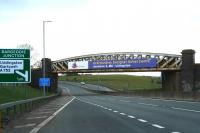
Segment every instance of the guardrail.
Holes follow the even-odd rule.
[[[57,94],[49,95],[51,96],[39,97],[30,99],[15,101],[16,102],[11,102],[3,104],[0,104],[0,130],[5,126],[3,125],[8,125],[9,121],[16,118],[17,116],[22,114],[24,112],[29,112],[36,107],[44,103],[45,101],[55,97],[59,95],[58,92]]]

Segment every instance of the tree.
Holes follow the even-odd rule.
[[[19,49],[30,49],[30,54],[31,66],[37,63],[38,61],[38,59],[37,59],[39,55],[37,51],[32,47],[34,46],[30,46],[32,45],[25,43],[27,44],[21,44],[16,47]]]

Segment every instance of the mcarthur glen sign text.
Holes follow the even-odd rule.
[[[0,82],[13,83],[26,83],[30,82],[30,73],[31,75],[30,68],[30,50],[28,49],[0,49]]]

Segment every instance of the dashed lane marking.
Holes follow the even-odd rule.
[[[141,119],[136,119],[141,122],[146,123],[148,121]]]
[[[87,102],[77,98],[77,100],[90,104],[100,107],[107,110],[114,111],[112,112],[117,113],[120,111],[110,109],[106,107],[96,104],[89,102]],[[139,121],[143,123],[147,123],[153,126],[154,127],[161,129],[162,129],[166,128],[162,126],[161,125],[148,123],[148,121],[143,119],[136,119]],[[152,104],[142,103],[137,103],[140,104],[151,106],[160,106],[158,105]],[[135,117],[131,115],[127,115],[128,118],[135,119]],[[124,116],[127,114],[123,113],[119,113],[119,114]],[[181,133],[179,132],[170,132],[173,133]]]
[[[157,124],[152,124],[153,127],[154,125],[154,127],[162,129],[166,127],[161,126]]]
[[[20,128],[31,127],[36,125],[36,123],[30,123],[32,124],[20,125],[13,127],[15,128]]]
[[[128,116],[128,117],[134,119],[136,117],[129,115]]]
[[[120,113],[120,115],[127,115],[124,113]]]

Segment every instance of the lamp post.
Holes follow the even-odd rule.
[[[45,23],[51,22],[53,21],[43,21],[43,78],[45,78]],[[43,86],[43,95],[45,96],[46,95],[45,86]]]

